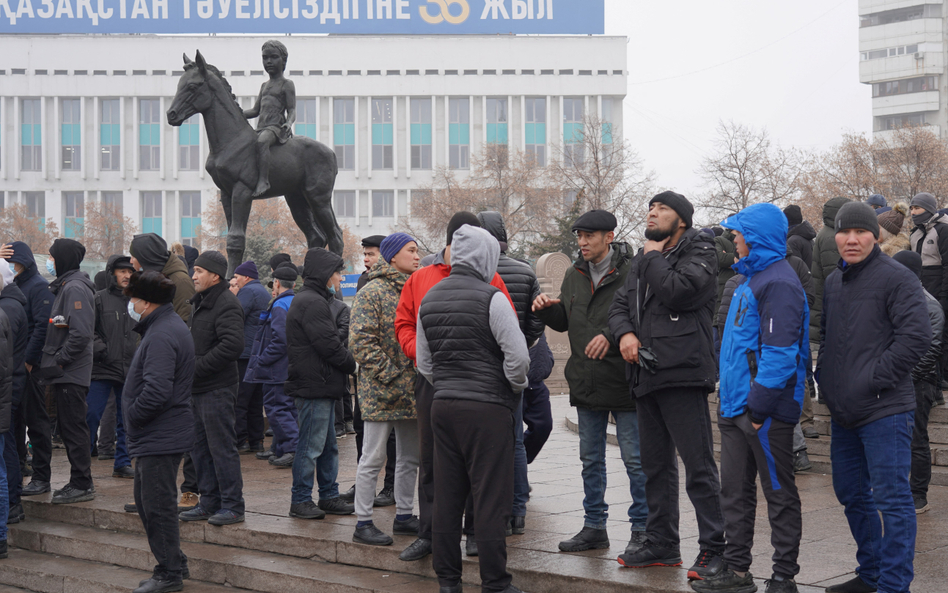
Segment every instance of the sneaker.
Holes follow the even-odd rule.
[[[52,504],[67,504],[90,501],[95,498],[95,490],[92,488],[85,490],[77,488],[68,483],[64,488],[53,493]]]
[[[396,518],[393,523],[393,534],[400,535],[412,535],[417,536],[419,530],[420,522],[418,516],[413,516],[406,521],[401,521]]]
[[[794,453],[793,468],[794,473],[798,473],[810,470],[812,468],[812,464],[808,458],[807,451],[804,449]]]
[[[208,519],[208,524],[218,526],[229,525],[244,522],[245,519],[244,514],[227,509],[221,509]]]
[[[378,546],[387,546],[393,544],[393,539],[389,536],[370,523],[371,524],[361,527],[356,527],[352,538],[353,542]]]
[[[268,463],[273,466],[280,468],[292,468],[295,458],[295,453],[286,453],[279,458],[271,457],[268,461]]]
[[[722,553],[709,550],[702,550],[699,553],[693,565],[688,571],[687,575],[689,579],[700,580],[713,578],[720,574],[726,567]]]
[[[807,426],[802,428],[803,437],[811,439],[816,439],[820,437],[819,433],[813,426]]]
[[[117,478],[134,479],[134,469],[129,465],[113,469],[112,477]]]
[[[273,432],[272,428],[268,428],[265,432],[265,436],[268,437],[273,437]]]
[[[644,531],[633,531],[629,543],[625,549],[625,554],[633,554],[644,546],[647,539],[646,535]]]
[[[825,593],[876,593],[877,588],[865,583],[858,575],[846,582],[830,586],[825,589]]]
[[[131,593],[169,593],[183,590],[183,582],[180,580],[160,579],[154,577],[147,580],[137,588]]]
[[[465,555],[468,557],[478,557],[478,549],[476,541],[472,536],[467,536],[465,542]]]
[[[525,517],[521,516],[516,516],[511,518],[510,526],[513,535],[521,535],[525,533]]]
[[[327,513],[320,509],[312,500],[301,503],[291,504],[289,515],[291,517],[303,519],[323,519]]]
[[[680,566],[682,562],[679,549],[675,548],[667,548],[657,545],[650,541],[646,541],[644,545],[637,552],[630,554],[623,554],[618,557],[619,564],[626,567],[639,568],[658,566]]]
[[[337,426],[335,429],[335,435],[337,439],[340,439],[345,437],[346,435],[346,431],[344,425],[340,425],[342,426]]]
[[[110,460],[114,459],[115,455],[115,450],[110,450],[108,451],[99,451],[97,457],[98,460]]]
[[[375,498],[373,506],[376,507],[380,507],[393,506],[395,503],[393,488],[384,487]]]
[[[255,453],[255,457],[260,460],[264,460],[265,461],[270,459],[274,455],[271,449],[267,449],[267,450]]]
[[[327,514],[338,515],[349,515],[354,513],[354,505],[341,500],[339,496],[334,498],[326,499],[320,499],[317,506]]]
[[[916,514],[921,514],[927,512],[930,508],[929,504],[926,497],[922,496],[913,496],[914,506]]]
[[[22,490],[21,496],[32,496],[50,492],[50,482],[32,479]]]
[[[25,515],[24,510],[21,503],[17,503],[17,504],[9,508],[7,524],[14,524],[19,523],[25,519]]]
[[[187,580],[190,578],[189,569],[187,565],[182,566],[182,577],[181,575],[182,580]],[[144,585],[147,581],[156,576],[153,572],[153,576],[148,579],[144,579],[139,582],[139,586]]]
[[[346,502],[353,503],[355,495],[355,484],[350,489],[345,492],[340,494],[339,497],[342,500]]]
[[[779,578],[774,574],[774,577],[765,581],[765,593],[798,593],[798,589],[794,580],[793,579]]]
[[[182,492],[177,508],[179,512],[187,511],[195,508],[199,503],[199,497],[197,493],[189,492]]]
[[[752,574],[748,572],[742,577],[738,575],[733,571],[729,569],[725,569],[715,577],[704,580],[696,580],[691,582],[692,589],[698,593],[755,593],[759,589],[754,582]]]
[[[208,520],[214,515],[198,505],[189,510],[180,512],[178,516],[180,521],[184,521],[186,522]]]
[[[419,560],[431,554],[433,549],[431,540],[429,539],[418,538],[404,550],[399,554],[399,559],[403,561],[414,561]]]
[[[567,552],[576,552],[594,549],[604,549],[609,547],[609,541],[606,529],[597,529],[584,526],[577,535],[570,539],[560,542],[558,546],[560,551]]]
[[[348,434],[356,434],[352,421],[350,421],[345,423],[345,432]]]

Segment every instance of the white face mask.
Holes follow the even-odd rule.
[[[129,314],[132,319],[137,323],[141,321],[141,314],[135,311],[135,306],[134,302],[130,300],[127,305]]]

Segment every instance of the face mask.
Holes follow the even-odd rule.
[[[46,263],[46,269],[48,273],[52,276],[57,276],[56,270],[55,268],[54,261],[51,259],[47,258]]]
[[[8,262],[10,269],[14,276],[16,276],[18,273],[15,267],[15,265],[14,263],[10,263]]]
[[[331,285],[328,285],[327,288],[328,292],[329,290],[330,295],[335,295],[336,291],[335,286]]]
[[[130,300],[127,305],[129,315],[136,323],[141,321],[141,314],[136,312],[134,307],[134,303]]]

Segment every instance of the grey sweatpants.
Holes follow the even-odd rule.
[[[368,521],[372,519],[373,507],[380,470],[385,466],[387,456],[386,452],[389,435],[394,429],[396,437],[396,462],[394,495],[396,503],[396,515],[412,514],[413,498],[419,463],[419,445],[417,420],[375,421],[365,420],[364,425],[363,450],[356,477],[355,511],[359,521]]]

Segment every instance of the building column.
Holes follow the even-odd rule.
[[[80,167],[81,179],[87,180],[87,161],[88,151],[86,149],[89,144],[85,139],[90,138],[86,134],[86,129],[89,122],[88,118],[87,97],[80,97],[80,159]]]
[[[139,128],[140,124],[140,100],[136,97],[132,97],[133,111],[133,141],[140,138],[140,132]],[[138,147],[137,145],[131,147],[133,156],[133,178],[137,180],[139,175],[140,159]]]
[[[93,98],[93,107],[94,111],[93,118],[93,134],[92,138],[93,166],[93,176],[96,181],[100,178],[101,166],[101,98],[97,96]]]
[[[397,96],[392,96],[392,116],[393,136],[392,141],[393,165],[392,169],[395,180],[398,178],[398,136],[397,130],[398,126],[397,105]]]
[[[411,154],[411,112],[410,103],[411,99],[409,96],[405,96],[406,112],[406,128],[405,143],[406,149],[405,153],[406,155],[405,159],[406,177],[410,180],[412,171]]]

